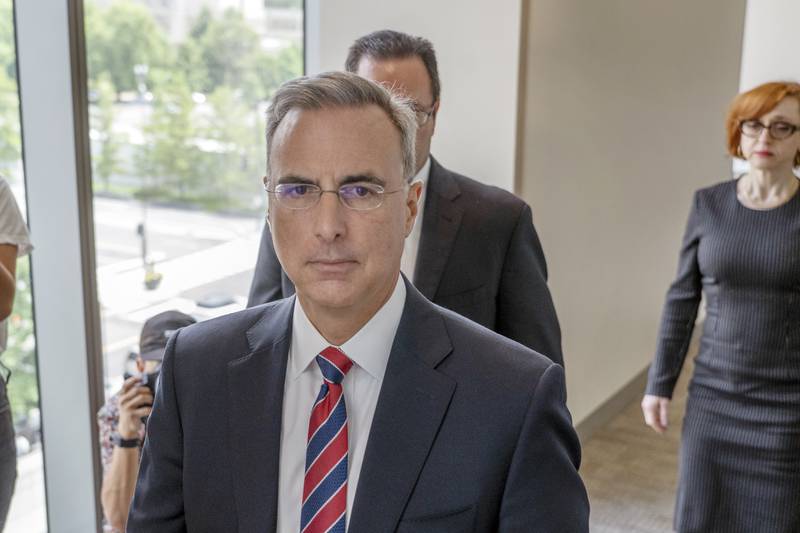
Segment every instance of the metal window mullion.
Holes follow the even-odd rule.
[[[35,248],[31,260],[40,392],[49,530],[55,533],[97,531],[99,508],[97,501],[99,475],[94,414],[102,397],[102,374],[95,281],[85,77],[82,26],[82,3],[78,0],[17,0],[15,7],[18,71],[29,226]]]

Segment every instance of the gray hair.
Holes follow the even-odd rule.
[[[415,174],[415,147],[417,124],[410,100],[376,83],[348,72],[327,72],[314,76],[297,78],[284,83],[275,93],[266,113],[267,122],[266,135],[267,177],[271,174],[270,155],[275,133],[283,119],[292,109],[317,110],[326,108],[376,106],[384,111],[401,136],[401,143],[404,178],[410,182]]]

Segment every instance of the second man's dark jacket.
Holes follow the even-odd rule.
[[[424,209],[419,247],[413,282],[423,295],[432,301],[547,356],[553,361],[563,366],[560,328],[547,283],[547,267],[542,247],[533,225],[530,207],[516,196],[499,188],[486,185],[448,170],[431,157],[431,167]],[[268,227],[265,225],[248,302],[249,307],[284,298],[294,293],[294,287],[279,264]]]

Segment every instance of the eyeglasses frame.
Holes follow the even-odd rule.
[[[266,192],[274,196],[278,205],[287,209],[295,211],[303,211],[308,210],[318,205],[324,193],[329,193],[336,194],[341,205],[350,210],[360,212],[371,211],[380,207],[383,205],[385,195],[400,192],[407,189],[410,184],[406,182],[403,187],[390,191],[385,190],[383,186],[375,184],[373,185],[381,190],[378,191],[379,199],[379,203],[373,207],[362,209],[352,207],[346,204],[340,193],[341,187],[349,184],[344,184],[335,190],[326,190],[315,184],[311,183],[297,183],[277,184],[276,187],[279,185],[302,185],[311,187],[317,190],[315,202],[306,207],[290,207],[278,200],[277,192],[277,188],[269,189],[270,181],[265,178],[264,183],[264,188]]]
[[[425,125],[435,113],[438,100],[435,100],[428,110],[426,110],[417,104],[415,102],[412,106],[415,116],[417,120],[418,127],[421,127]],[[420,116],[425,117],[420,120]]]
[[[784,140],[789,138],[797,132],[800,131],[800,126],[783,121],[779,121],[773,122],[767,125],[756,119],[748,119],[744,120],[741,120],[739,124],[739,132],[743,135],[749,138],[758,138],[765,129],[767,132],[769,137],[774,140]],[[791,130],[785,137],[776,137],[772,130],[772,126],[778,124],[784,124],[790,126]],[[759,131],[755,136],[744,132],[744,125],[749,122],[753,122],[761,127]]]

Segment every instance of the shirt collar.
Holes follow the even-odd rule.
[[[406,289],[402,277],[398,276],[396,285],[389,299],[358,332],[339,347],[354,363],[365,370],[376,379],[382,380],[388,363],[388,359],[405,303]],[[322,350],[330,345],[309,320],[298,299],[295,299],[293,314],[292,336],[289,365],[291,378],[296,379],[307,369]]]
[[[414,177],[411,182],[411,183],[419,181],[423,184],[423,190],[427,184],[429,177],[431,165],[431,158],[432,157],[428,156],[425,163]]]

